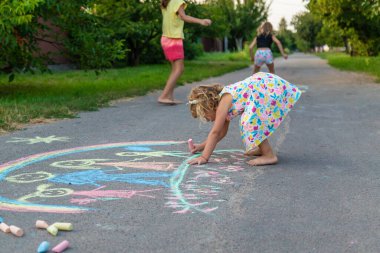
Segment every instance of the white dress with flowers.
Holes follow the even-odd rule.
[[[240,129],[242,140],[245,146],[246,151],[252,150],[273,133],[277,129],[288,113],[293,107],[301,95],[301,91],[294,85],[274,74],[269,73],[259,72],[249,77],[244,80],[224,87],[220,95],[227,93],[231,94],[233,98],[232,105],[228,113],[227,119],[230,120],[238,115],[241,115],[240,125]]]

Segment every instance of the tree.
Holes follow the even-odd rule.
[[[0,72],[7,73],[9,74],[9,81],[13,80],[15,72],[24,71],[34,72],[34,68],[38,68],[42,70],[46,70],[46,67],[44,63],[44,56],[38,54],[39,50],[36,46],[36,37],[35,35],[41,27],[34,14],[35,10],[43,1],[41,0],[21,0],[19,1],[3,0],[0,3]]]
[[[7,0],[2,0],[0,4],[0,71],[9,73],[9,81],[13,80],[15,72],[28,71],[34,73],[36,68],[46,72],[49,61],[49,55],[42,55],[37,41],[45,41],[49,40],[52,43],[58,43],[64,46],[66,50],[62,51],[65,55],[69,57],[78,65],[83,68],[92,68],[97,70],[111,67],[114,60],[119,59],[124,56],[122,48],[122,41],[112,38],[113,31],[87,6],[95,6],[94,0],[21,0],[17,1]],[[52,28],[57,28],[59,32],[53,31]]]
[[[323,0],[310,0],[308,7],[313,14],[317,16],[322,20],[324,25],[328,26],[333,23],[335,27],[338,27],[344,40],[346,37],[351,47],[351,54],[370,55],[377,55],[380,50],[380,0],[363,0],[359,1],[355,0],[337,0],[333,1]]]
[[[282,42],[284,48],[285,48],[289,50],[296,50],[295,37],[292,31],[288,30],[287,25],[285,18],[282,18],[280,21],[278,30],[276,34],[278,39]],[[274,47],[272,51],[274,50],[274,51],[278,52],[278,47]]]
[[[229,32],[229,36],[235,43],[237,50],[242,50],[243,42],[249,39],[255,31],[258,26],[265,20],[267,19],[268,13],[268,8],[263,0],[215,0],[211,2],[216,5],[220,10],[226,18],[227,23]]]
[[[321,29],[322,25],[321,21],[317,18],[310,12],[303,12],[293,17],[292,22],[291,22],[297,31],[296,36],[296,41],[297,47],[302,51],[307,51],[314,50],[315,47],[320,47],[323,43],[318,40],[317,36]]]
[[[63,1],[57,0],[46,0],[45,4],[38,14],[46,21],[50,22],[54,26],[59,28],[60,32],[56,34],[55,41],[61,41],[66,50],[61,51],[82,69],[95,69],[96,73],[100,70],[111,67],[114,61],[125,57],[125,51],[122,40],[114,37],[114,32],[109,23],[97,14],[97,0],[67,0]]]
[[[147,0],[143,1],[137,0],[122,0],[118,1],[114,0],[97,0],[97,14],[105,20],[110,26],[114,33],[115,38],[122,40],[124,40],[128,49],[127,58],[129,65],[138,65],[140,62],[141,55],[150,47],[153,40],[158,38],[161,34],[161,19],[160,0]]]

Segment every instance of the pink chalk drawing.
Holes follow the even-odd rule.
[[[233,165],[229,165],[227,166],[222,166],[218,168],[221,170],[223,170],[229,172],[236,172],[244,170],[244,168],[240,166]]]
[[[104,198],[119,199],[129,199],[135,196],[151,198],[155,198],[155,196],[149,195],[144,194],[144,193],[163,190],[162,189],[138,190],[100,190],[102,189],[106,187],[107,186],[102,186],[95,189],[88,191],[78,191],[71,193],[71,195],[80,196],[85,196],[89,198],[75,199],[71,199],[70,203],[87,204],[88,204],[100,199],[100,200],[104,200]]]
[[[175,163],[167,162],[107,162],[105,163],[96,163],[100,165],[111,166],[115,167],[121,170],[124,168],[129,168],[144,169],[149,170],[166,171],[173,170],[177,167]]]

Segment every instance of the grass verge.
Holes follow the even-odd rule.
[[[343,53],[318,53],[317,55],[324,59],[327,59],[330,65],[339,69],[344,70],[368,73],[377,77],[377,82],[380,82],[380,56],[374,57],[361,57],[357,56],[353,57]]]
[[[108,105],[111,100],[142,95],[153,90],[162,89],[170,72],[170,64],[150,65],[107,70],[98,76],[92,71],[85,72],[76,70],[46,74],[23,74],[17,75],[14,81],[9,84],[7,76],[0,74],[0,132],[10,131],[21,128],[26,124],[51,119],[76,117],[78,112],[96,110],[100,107]],[[206,54],[197,60],[185,62],[185,71],[179,81],[180,85],[237,70],[248,66],[249,62],[243,54],[236,53],[224,54],[212,54]],[[227,59],[234,57],[233,61]]]

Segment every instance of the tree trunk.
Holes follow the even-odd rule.
[[[226,35],[224,38],[224,52],[229,52],[228,45],[228,39]]]
[[[242,44],[243,38],[235,38],[235,40],[236,46],[238,51],[242,51]]]
[[[348,54],[350,52],[349,47],[348,38],[345,36],[343,36],[343,40],[345,48],[345,52]]]

